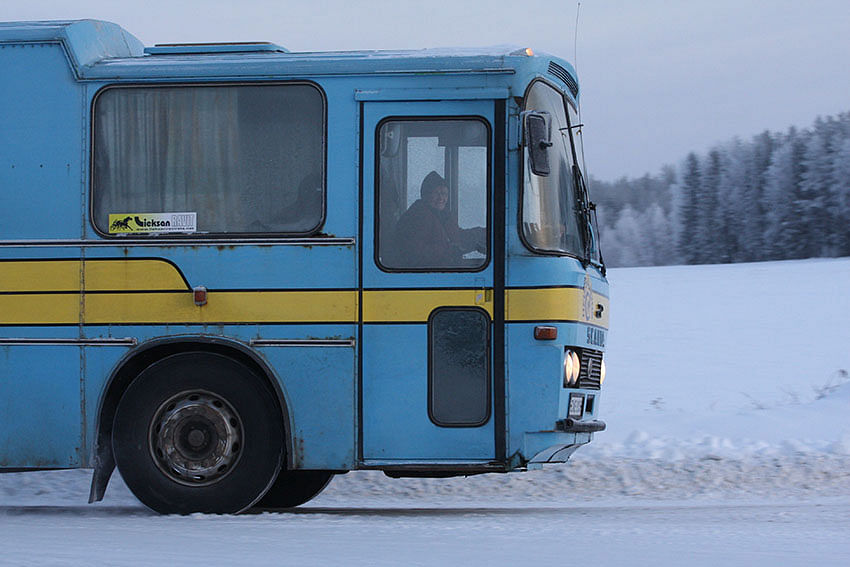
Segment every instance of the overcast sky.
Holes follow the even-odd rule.
[[[657,172],[663,164],[679,162],[689,150],[699,151],[737,136],[747,138],[766,129],[783,130],[792,124],[806,128],[816,117],[850,110],[850,0],[582,0],[576,41],[576,0],[379,0],[375,1],[329,0],[135,0],[0,0],[0,21],[93,18],[117,22],[146,44],[209,41],[273,41],[294,51],[350,49],[419,48],[437,46],[479,46],[513,44],[556,54],[576,63],[582,90],[582,116],[585,128],[587,165],[592,175],[605,180]]]

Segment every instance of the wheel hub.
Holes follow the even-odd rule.
[[[151,454],[158,468],[170,479],[181,484],[193,486],[209,485],[219,481],[231,471],[239,458],[242,442],[242,425],[240,417],[227,401],[209,392],[201,391],[185,391],[165,401],[158,409],[151,423],[150,434]]]

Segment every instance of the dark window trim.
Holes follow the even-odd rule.
[[[494,164],[494,227],[493,296],[492,359],[493,368],[492,372],[494,435],[495,458],[499,462],[507,462],[506,379],[505,309],[506,227],[508,194],[507,189],[506,170],[509,153],[507,140],[508,106],[505,100],[495,102],[494,117],[495,131],[494,150],[500,157]]]
[[[492,413],[493,379],[493,365],[492,361],[493,351],[493,331],[492,326],[493,322],[488,312],[480,307],[451,307],[439,307],[433,310],[429,315],[427,326],[428,332],[428,351],[427,355],[428,375],[428,415],[431,422],[440,427],[449,428],[476,428],[486,425],[490,420]],[[486,361],[487,365],[486,402],[487,406],[485,416],[481,421],[473,423],[449,423],[441,422],[435,418],[432,408],[433,392],[433,320],[436,315],[446,311],[455,311],[478,312],[484,316],[487,322],[486,350],[487,354]]]
[[[356,427],[357,431],[356,458],[358,465],[364,462],[364,422],[363,407],[364,403],[363,388],[363,342],[364,330],[363,307],[363,296],[364,284],[363,277],[364,253],[362,244],[364,229],[363,217],[364,213],[364,171],[365,157],[362,149],[365,145],[365,107],[363,102],[357,102],[358,121],[357,144],[361,148],[358,152],[357,207],[357,262],[356,266],[357,278],[357,331],[356,354],[356,405],[357,418]]]
[[[137,234],[129,235],[135,238],[158,240],[164,238],[186,240],[198,239],[198,237],[220,239],[242,238],[259,239],[274,237],[288,237],[321,236],[320,232],[327,219],[328,197],[328,105],[326,93],[317,82],[303,80],[293,81],[224,81],[200,82],[112,83],[99,88],[92,98],[89,109],[89,120],[88,223],[98,236],[112,240],[120,240],[128,236],[105,233],[96,224],[94,217],[94,203],[95,193],[94,166],[96,147],[95,113],[97,101],[104,92],[115,89],[119,90],[144,88],[205,87],[274,86],[309,86],[314,88],[320,96],[322,103],[323,198],[322,213],[317,226],[308,231],[296,232],[199,232],[184,235],[172,233],[152,234]]]
[[[475,115],[399,115],[383,117],[376,126],[374,134],[374,171],[373,194],[374,207],[373,230],[373,261],[380,270],[386,273],[475,273],[485,271],[491,263],[492,257],[491,235],[492,231],[492,192],[493,132],[490,122],[485,116]],[[487,131],[487,169],[486,220],[487,252],[484,261],[480,267],[472,268],[391,268],[383,265],[379,258],[380,242],[379,238],[380,206],[380,131],[385,123],[393,121],[465,121],[473,120],[483,123]]]
[[[521,142],[519,177],[519,183],[520,189],[518,203],[517,230],[521,242],[528,250],[534,254],[542,256],[559,257],[568,257],[573,258],[581,262],[583,261],[581,255],[562,251],[558,251],[539,249],[530,244],[525,236],[523,228],[523,209],[525,186],[524,182],[525,162],[525,144]],[[564,104],[571,104],[569,99],[560,87],[549,81],[538,77],[530,82],[523,95],[521,111],[524,111],[527,97],[530,90],[537,83],[543,83],[551,88],[562,97]],[[574,153],[572,133],[570,131],[570,137],[571,151]],[[565,105],[564,111],[567,117],[567,121],[569,126],[569,113]]]

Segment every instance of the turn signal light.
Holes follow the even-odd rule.
[[[558,331],[556,327],[550,326],[536,326],[534,329],[534,338],[538,340],[553,340],[557,339]]]
[[[194,303],[198,306],[204,306],[207,302],[207,288],[203,286],[198,286],[193,288],[193,295]]]

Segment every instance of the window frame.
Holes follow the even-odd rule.
[[[88,222],[97,236],[112,240],[140,239],[195,240],[202,239],[231,240],[235,238],[241,239],[260,240],[272,238],[323,236],[321,232],[327,220],[328,200],[328,103],[326,93],[318,83],[305,80],[296,81],[268,81],[156,82],[113,83],[102,86],[93,96],[89,107],[88,212]],[[247,87],[281,86],[310,86],[319,94],[322,106],[322,126],[321,130],[323,199],[321,215],[318,224],[308,231],[294,232],[197,232],[189,234],[182,233],[148,233],[114,234],[101,230],[96,223],[94,209],[96,192],[94,168],[97,144],[96,127],[96,106],[99,99],[105,92],[112,90],[174,88]]]
[[[373,260],[375,264],[382,272],[389,273],[472,273],[483,272],[490,266],[492,258],[492,203],[493,181],[492,177],[493,167],[493,130],[489,120],[485,117],[480,115],[393,115],[384,117],[376,125],[374,136],[374,170],[373,191],[374,195],[373,228]],[[486,192],[486,234],[487,250],[481,266],[469,268],[432,268],[428,267],[420,268],[396,268],[385,266],[380,260],[380,206],[381,202],[380,167],[381,163],[380,146],[380,133],[385,123],[395,122],[475,121],[482,123],[486,130],[487,138],[486,179],[487,183]]]
[[[478,307],[471,307],[450,306],[435,308],[429,315],[427,325],[427,337],[428,341],[427,354],[427,369],[428,373],[427,396],[427,408],[429,420],[440,428],[475,428],[485,426],[490,420],[493,413],[493,405],[492,401],[493,395],[493,320],[485,309]],[[450,311],[459,312],[478,312],[486,319],[486,343],[485,347],[486,359],[486,411],[484,417],[479,422],[471,423],[451,423],[439,421],[434,415],[432,402],[434,389],[433,341],[433,319],[441,313]]]
[[[517,211],[517,230],[519,238],[525,248],[535,255],[554,257],[569,257],[584,262],[582,255],[564,251],[549,250],[536,248],[527,240],[523,227],[523,219],[524,211],[523,207],[525,190],[525,177],[526,161],[525,157],[526,147],[523,140],[520,147],[521,151],[519,173],[519,195]],[[573,106],[572,102],[562,90],[555,84],[542,78],[536,78],[529,83],[523,96],[521,111],[525,111],[526,100],[532,87],[538,83],[542,83],[550,88],[556,93],[560,95],[564,106],[564,111],[569,129],[570,149],[570,159],[576,162],[577,158],[574,139],[572,133],[568,106]],[[584,242],[584,236],[580,230],[579,238]],[[578,191],[575,196],[578,200]]]

